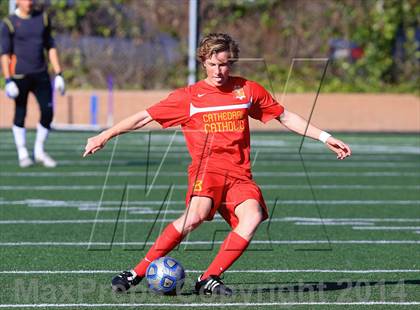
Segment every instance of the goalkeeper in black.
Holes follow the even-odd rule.
[[[61,75],[61,68],[56,47],[51,32],[51,26],[47,13],[33,9],[33,0],[16,0],[17,7],[14,13],[4,19],[1,29],[1,65],[6,83],[5,87],[6,95],[15,100],[15,111],[13,125],[13,133],[18,155],[19,165],[24,168],[31,166],[36,162],[48,167],[55,167],[57,162],[44,151],[44,144],[47,139],[53,117],[52,92],[52,87],[45,58],[45,50],[48,54],[48,57],[55,75],[54,82],[54,88],[64,95],[65,89],[65,82]],[[30,91],[34,94],[39,104],[41,115],[37,130],[34,149],[32,158],[26,147],[26,133],[24,125],[27,108],[28,95]]]

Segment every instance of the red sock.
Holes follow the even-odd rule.
[[[160,257],[164,256],[168,253],[179,244],[182,240],[182,234],[179,232],[177,230],[171,222],[164,230],[161,234],[156,240],[152,247],[149,250],[144,258],[134,269],[134,270],[138,276],[144,277],[146,272],[147,268],[152,261]]]
[[[235,262],[242,254],[248,246],[249,242],[238,234],[232,231],[226,238],[221,246],[219,251],[215,258],[201,278],[201,279],[205,279],[211,275],[219,276]]]

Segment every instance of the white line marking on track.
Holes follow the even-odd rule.
[[[228,270],[224,273],[344,273],[355,274],[378,273],[420,273],[420,269],[372,269],[362,270],[320,269],[248,269],[244,270]],[[0,274],[69,274],[108,274],[119,273],[121,270],[1,270]],[[186,270],[187,273],[202,273],[204,270]]]
[[[343,306],[348,305],[363,305],[367,306],[384,305],[409,306],[416,305],[420,305],[420,301],[402,302],[380,301],[368,301],[364,302],[272,302],[268,303],[258,302],[254,303],[250,302],[246,303],[171,303],[99,303],[96,304],[88,303],[58,304],[50,304],[46,303],[40,304],[4,304],[0,305],[0,308],[68,308],[91,307],[113,308],[132,307],[148,307],[187,308],[216,307],[224,308],[227,307],[267,307],[290,306],[314,306],[337,305]]]
[[[332,241],[324,240],[253,240],[251,244],[262,244],[285,245],[300,244],[298,245],[307,244],[360,244],[362,245],[367,244],[384,245],[407,244],[420,244],[420,240],[330,240]],[[63,242],[55,241],[33,242],[20,241],[16,242],[0,242],[0,247],[21,246],[48,246],[46,247],[54,246],[58,247],[62,246],[69,247],[102,246],[138,246],[151,245],[155,242],[113,242],[112,244],[109,242]],[[183,241],[181,245],[205,245],[220,244],[224,241]]]

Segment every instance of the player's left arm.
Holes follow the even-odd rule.
[[[62,75],[62,73],[58,55],[57,49],[54,47],[48,50],[49,59],[52,66],[55,74],[54,83],[54,87],[61,95],[65,95],[66,87],[64,79]]]
[[[62,68],[60,64],[59,57],[54,38],[52,37],[51,21],[48,15],[45,12],[43,16],[45,28],[43,36],[43,41],[44,47],[48,52],[48,58],[53,70],[55,74],[54,83],[54,88],[59,91],[61,95],[65,95],[66,87],[64,79],[62,75]]]
[[[54,47],[52,48],[50,48],[48,52],[49,58],[49,60],[52,66],[53,70],[56,75],[60,74],[62,71],[60,63],[57,49]]]
[[[55,74],[58,75],[62,72],[62,69],[60,63],[55,41],[53,36],[52,33],[52,25],[50,17],[46,12],[43,12],[43,20],[44,26],[43,39],[42,37],[44,47],[48,52],[48,58],[51,65]]]
[[[341,160],[351,155],[351,150],[349,146],[340,140],[335,138],[332,136],[313,125],[309,123],[304,119],[298,115],[289,111],[285,110],[279,117],[275,118],[281,123],[288,129],[297,133],[311,138],[317,140],[324,142],[327,147],[337,155],[337,159]]]

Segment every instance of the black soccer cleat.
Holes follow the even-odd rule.
[[[205,295],[219,295],[230,296],[234,293],[233,292],[230,288],[224,285],[224,284],[218,276],[210,275],[207,279],[201,280],[201,275],[198,279],[195,285],[195,292],[196,294]]]
[[[131,287],[136,285],[140,283],[140,282],[143,278],[136,275],[137,274],[133,271],[123,271],[123,272],[113,278],[111,283],[111,287],[114,292],[119,293],[125,292]]]

